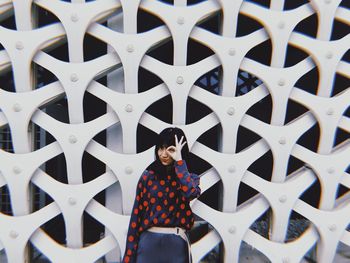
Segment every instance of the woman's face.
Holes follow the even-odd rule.
[[[159,160],[160,160],[162,164],[166,166],[172,164],[174,160],[172,158],[168,153],[168,151],[172,151],[172,149],[168,150],[167,151],[167,147],[161,147],[159,148],[157,153],[158,153]]]

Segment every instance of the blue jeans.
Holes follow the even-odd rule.
[[[146,231],[141,234],[138,246],[136,263],[188,263],[189,256],[188,255],[188,246],[186,241],[178,235],[172,234],[155,233],[153,232]]]

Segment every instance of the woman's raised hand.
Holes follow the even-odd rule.
[[[169,146],[166,150],[167,152],[171,157],[173,159],[176,161],[178,161],[182,159],[181,151],[183,147],[187,142],[186,141],[182,142],[184,138],[184,136],[182,136],[179,142],[176,134],[175,137],[175,146]]]

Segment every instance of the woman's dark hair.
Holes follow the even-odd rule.
[[[183,136],[184,138],[182,142],[182,143],[186,141],[187,142],[187,141],[186,137],[184,133],[180,128],[172,127],[171,128],[167,128],[162,131],[157,137],[156,145],[155,150],[155,156],[156,160],[151,164],[149,165],[148,170],[153,170],[157,173],[163,173],[166,171],[166,167],[161,163],[159,159],[158,152],[159,148],[163,148],[164,147],[166,148],[170,146],[175,146],[175,134],[180,142],[181,137]],[[181,151],[182,159],[186,161],[188,168],[189,166],[188,162],[189,158],[189,151],[188,144],[186,143],[183,147]]]

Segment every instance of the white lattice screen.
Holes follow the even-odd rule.
[[[130,210],[139,176],[153,159],[154,148],[138,152],[138,130],[146,128],[156,133],[173,124],[185,130],[191,152],[210,164],[211,168],[201,174],[201,186],[203,195],[221,180],[220,207],[217,211],[201,199],[191,202],[194,213],[210,225],[208,233],[191,245],[194,262],[199,262],[221,243],[224,263],[238,262],[241,243],[246,242],[273,262],[300,262],[311,249],[317,246],[316,262],[332,262],[339,243],[350,246],[350,201],[349,197],[350,177],[348,171],[350,151],[348,140],[350,129],[349,105],[350,101],[349,77],[350,13],[348,0],[272,1],[215,0],[193,1],[119,0],[73,1],[45,0],[0,0],[0,44],[0,130],[10,129],[13,151],[0,150],[0,187],[9,191],[11,214],[0,213],[0,247],[9,262],[25,262],[30,246],[53,262],[94,262],[102,258],[117,262],[124,250]],[[107,231],[95,242],[84,242],[83,214],[94,220]],[[306,230],[292,241],[286,239],[292,212],[309,222]],[[63,245],[51,238],[45,226],[57,216],[61,217],[66,240]],[[261,81],[259,86],[238,96],[237,85],[239,72],[245,72]],[[216,69],[219,73],[219,90],[217,94],[198,85],[199,78]],[[172,111],[172,120],[168,123],[146,110],[170,95],[171,102],[157,109]],[[187,105],[190,99],[211,110],[204,117],[192,122],[185,121],[191,111]],[[106,167],[103,172],[87,178],[81,162],[87,156]],[[197,139],[217,126],[220,146],[214,150]],[[271,107],[271,117],[268,122],[248,112],[267,99]],[[50,175],[49,161],[59,158],[67,165],[56,169],[66,169],[66,178],[61,180]],[[264,215],[269,218],[269,236],[263,236],[250,227]],[[87,37],[108,46],[105,53],[88,58],[84,52],[98,48],[87,44]],[[69,121],[64,121],[49,108],[59,100],[65,101]],[[148,21],[139,21],[141,12],[161,25],[140,33],[137,28]],[[190,43],[207,48],[211,55],[197,58],[194,63],[188,63],[190,57],[200,54],[188,48]],[[157,78],[160,84],[145,89],[147,83],[139,80],[140,69]],[[258,138],[238,151],[242,128]],[[308,147],[299,141],[314,128],[320,135],[311,137],[317,147]],[[264,167],[271,166],[269,181],[257,171],[249,168],[259,161]],[[243,184],[259,193],[244,202],[239,202]],[[33,205],[34,191],[50,197],[39,208]],[[88,97],[106,105],[107,109],[103,114],[95,113],[96,104],[85,104]],[[172,63],[165,63],[154,55],[164,51],[172,56]],[[5,90],[4,76],[10,74],[15,90]],[[255,24],[256,30],[240,31],[243,21]],[[218,21],[219,31],[211,30],[204,25],[212,20]],[[288,169],[292,158],[303,164],[293,172]],[[315,205],[300,197],[307,192],[319,201]],[[54,55],[59,48],[67,51],[67,62]],[[288,116],[291,104],[304,109],[301,113]],[[297,85],[311,72],[316,75],[311,83]],[[40,22],[40,13],[49,14],[52,20],[44,25]],[[268,57],[267,64],[249,55],[254,52]],[[302,31],[311,20],[316,22],[311,34]],[[43,85],[38,85],[39,74],[52,78]],[[303,53],[302,59],[295,59],[291,50]],[[101,132],[106,136],[105,146],[97,138]],[[270,153],[272,163],[260,161]],[[96,196],[102,192],[105,202],[98,202]],[[86,112],[95,112],[94,117],[86,119]],[[15,29],[5,26],[13,19]],[[319,185],[320,193],[313,193],[315,185]],[[336,25],[344,29],[339,37]],[[42,141],[35,132],[41,130]],[[171,42],[173,48],[163,48]],[[336,139],[341,132],[343,140]]]

